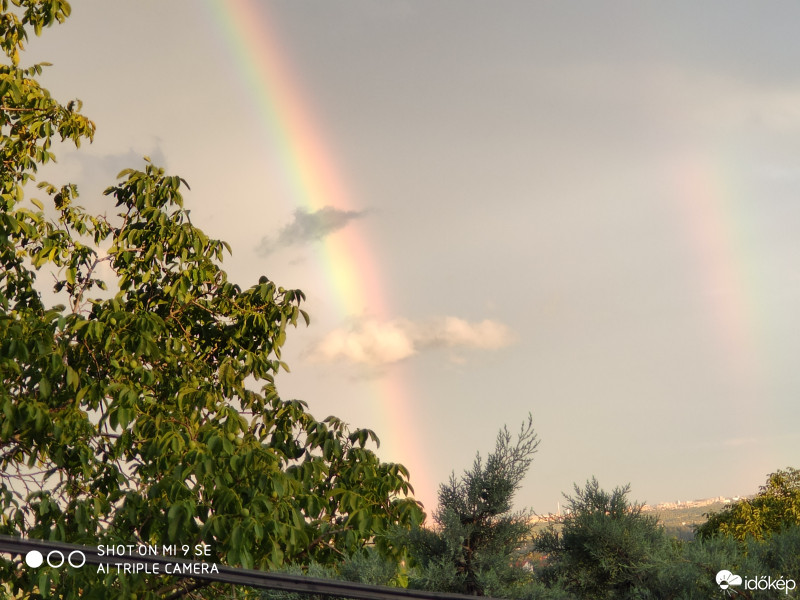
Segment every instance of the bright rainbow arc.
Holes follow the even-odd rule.
[[[281,167],[291,191],[293,206],[313,212],[329,205],[341,210],[352,210],[348,194],[329,155],[324,149],[320,135],[287,67],[268,22],[255,3],[249,0],[230,2],[211,0],[206,2],[213,13],[216,25],[222,30],[226,46],[256,108],[267,139],[280,150]],[[370,310],[383,312],[385,308],[375,268],[368,252],[362,252],[358,239],[341,240],[347,235],[326,240],[322,258],[326,275],[343,314],[359,314],[365,310],[368,298]]]
[[[252,0],[206,0],[206,4],[256,109],[268,143],[279,150],[282,171],[286,177],[293,206],[313,212],[328,206],[341,210],[353,210],[348,191],[324,143],[322,134],[300,92],[265,12],[265,6]],[[379,272],[367,243],[353,226],[323,240],[323,250],[317,254],[342,318],[367,315],[387,319],[390,314]],[[380,428],[374,427],[382,441],[382,447],[391,457],[409,467],[418,497],[432,495],[432,483],[427,475],[425,454],[414,434],[416,428],[411,423],[411,402],[406,383],[397,375],[389,375],[374,382]]]

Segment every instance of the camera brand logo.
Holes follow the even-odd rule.
[[[734,574],[730,571],[726,570],[720,570],[716,575],[716,582],[722,590],[726,590],[732,586],[738,586],[742,584],[742,577]]]
[[[77,549],[71,552],[65,557],[64,553],[57,550],[52,550],[46,556],[46,561],[49,567],[54,568],[59,568],[64,565],[65,561],[72,567],[77,569],[83,567],[86,561],[85,554]],[[45,556],[37,550],[32,550],[27,553],[25,557],[25,561],[28,566],[32,568],[39,568],[45,561]]]

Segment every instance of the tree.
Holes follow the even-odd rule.
[[[741,500],[716,513],[710,513],[706,522],[697,528],[697,536],[705,539],[718,535],[729,536],[743,542],[747,537],[763,539],[788,527],[800,525],[800,470],[790,467],[770,474],[764,484],[754,498]]]
[[[547,566],[542,575],[551,584],[559,584],[580,597],[599,599],[636,597],[634,590],[653,589],[658,556],[667,548],[666,538],[658,525],[656,517],[642,514],[642,506],[628,502],[629,486],[615,488],[610,494],[600,488],[594,477],[582,489],[575,485],[575,496],[565,496],[567,513],[562,520],[560,531],[553,526],[536,537],[533,547],[547,555]]]
[[[302,567],[295,565],[290,565],[280,571],[295,575],[304,574],[310,577],[322,579],[347,581],[376,586],[398,587],[398,580],[402,566],[401,562],[389,560],[373,547],[367,547],[363,551],[355,553],[336,565],[322,565],[315,563]],[[275,590],[265,590],[261,592],[260,600],[329,600],[329,597],[317,594],[290,592]]]
[[[230,282],[219,264],[230,247],[193,227],[181,195],[187,183],[148,162],[143,170],[126,169],[105,193],[116,202],[117,218],[94,217],[75,204],[79,192],[74,185],[38,184],[54,208],[29,196],[38,166],[55,159],[51,147],[56,136],[77,144],[93,136],[95,125],[79,112],[80,102],[58,103],[35,81],[45,65],[18,66],[26,36],[69,17],[70,5],[63,0],[1,0],[0,45],[11,64],[0,65],[0,351],[0,533],[94,545],[107,544],[210,545],[210,561],[266,569],[290,563],[332,563],[375,540],[387,547],[382,535],[392,525],[410,526],[423,515],[410,495],[409,473],[402,465],[382,463],[371,448],[378,438],[366,428],[352,431],[336,417],[316,421],[302,401],[282,401],[274,384],[274,374],[283,367],[281,352],[288,326],[307,320],[301,291],[284,289],[264,277],[247,290]],[[67,598],[160,598],[183,587],[171,579],[48,568],[28,569],[2,559],[0,577],[13,594]],[[43,301],[36,275],[44,268],[58,273],[55,291],[65,302],[50,306]],[[107,284],[98,277],[98,266],[105,262],[114,271],[117,294],[101,293]]]
[[[453,474],[448,483],[439,486],[439,505],[434,515],[435,529],[415,528],[409,536],[409,551],[418,568],[409,585],[427,589],[474,594],[506,595],[511,588],[527,580],[529,574],[514,559],[530,535],[529,512],[512,513],[513,498],[527,472],[539,443],[530,416],[514,441],[507,428],[503,428],[498,434],[494,451],[484,461],[478,453],[471,469],[458,478]]]

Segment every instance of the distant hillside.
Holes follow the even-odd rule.
[[[711,512],[716,512],[731,504],[719,500],[707,504],[697,505],[685,505],[670,507],[649,507],[648,511],[657,515],[660,523],[664,526],[668,534],[679,539],[694,539],[694,527],[703,523],[707,520],[706,515]]]
[[[740,498],[731,499],[719,497],[710,499],[671,503],[665,503],[654,506],[644,504],[643,511],[657,515],[660,524],[663,525],[668,534],[676,538],[688,540],[694,538],[694,528],[707,520],[707,514],[711,512],[718,512]],[[535,518],[534,532],[542,531],[552,522],[558,527],[558,515],[552,514],[548,515],[542,515]]]

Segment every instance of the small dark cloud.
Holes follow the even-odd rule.
[[[80,154],[76,157],[81,165],[81,175],[90,184],[107,187],[118,183],[117,176],[120,171],[128,168],[144,170],[145,166],[145,156],[149,157],[152,163],[157,166],[167,168],[167,160],[160,146],[156,145],[147,152],[141,152],[131,149],[125,152],[101,155]]]
[[[317,211],[310,212],[305,209],[300,208],[295,211],[293,220],[282,228],[276,236],[263,236],[257,250],[263,255],[267,255],[283,247],[300,245],[321,240],[328,235],[343,228],[351,221],[365,216],[368,211],[354,211],[340,210],[330,206],[326,206]]]

